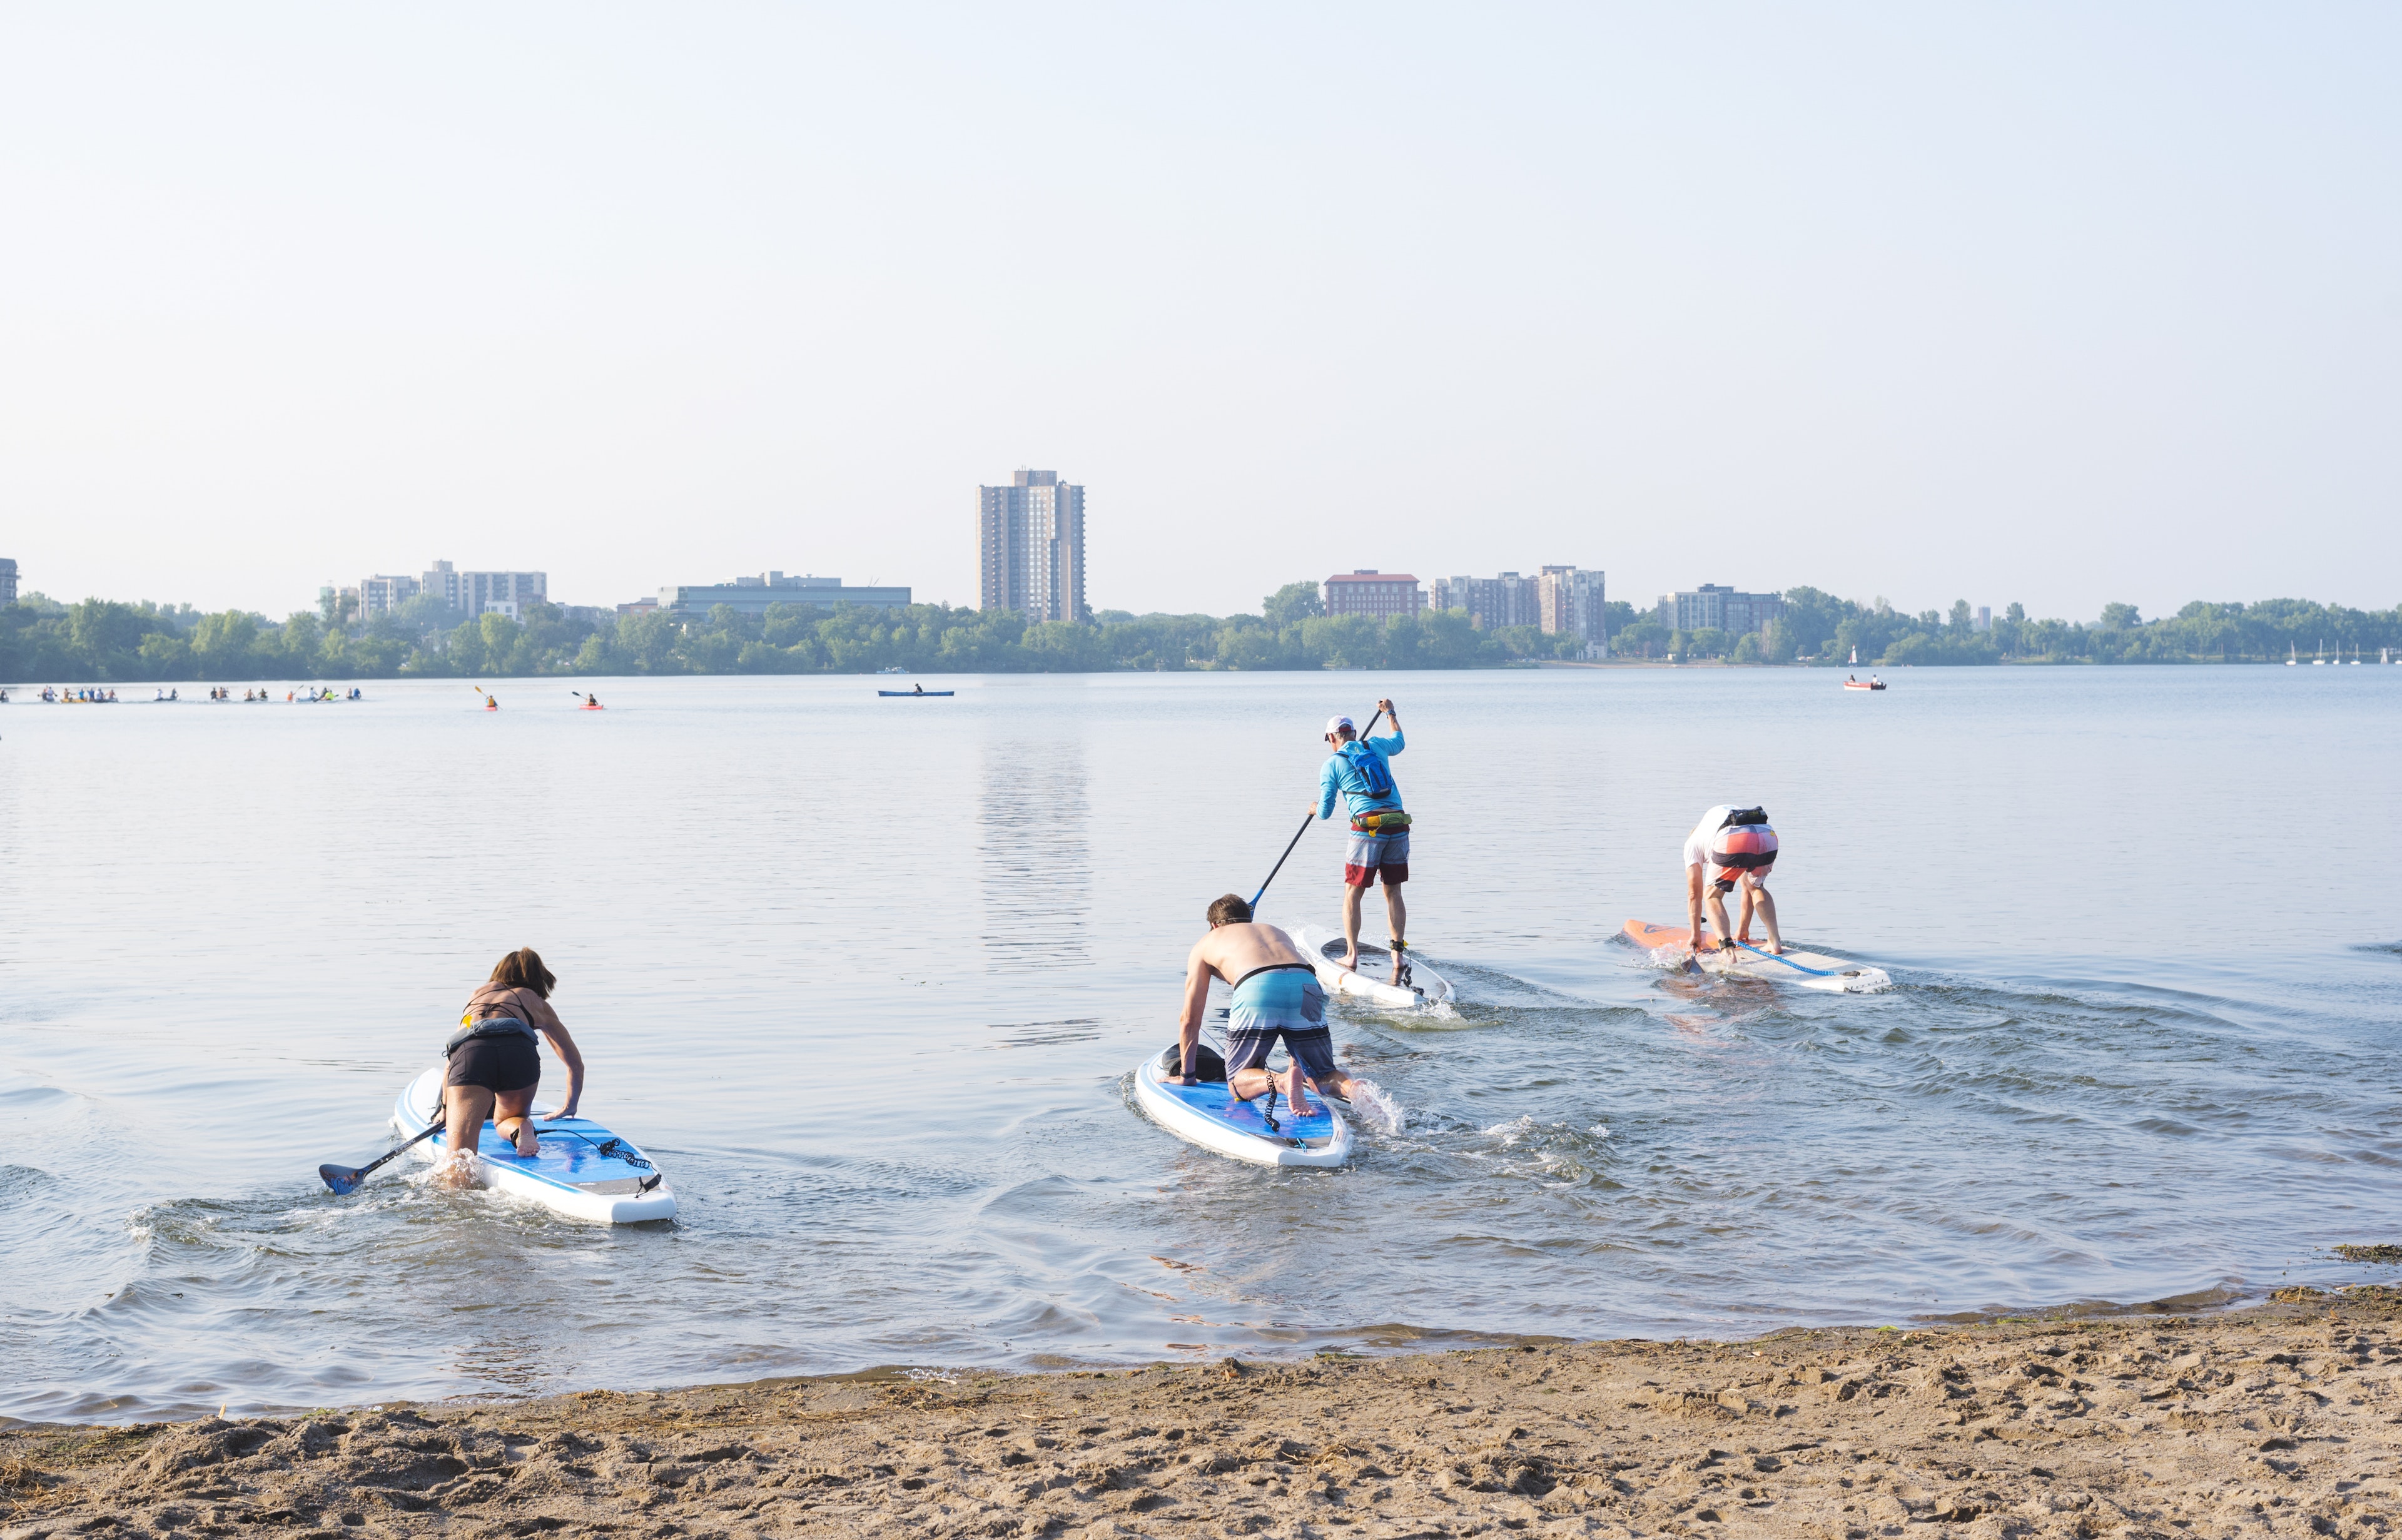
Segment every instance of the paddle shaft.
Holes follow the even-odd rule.
[[[1256,919],[1256,910],[1266,889],[1298,844],[1300,839],[1317,817],[1314,813],[1306,815],[1287,848],[1250,901]],[[1372,717],[1369,726],[1371,731],[1384,713],[1380,707]],[[1363,733],[1360,736],[1363,738],[1367,736]]]
[[[338,1192],[353,1189],[371,1173],[418,1144],[442,1131],[447,1121],[438,1115],[426,1128],[365,1166],[340,1174],[348,1182],[348,1188],[337,1188]],[[324,1165],[321,1170],[321,1176],[326,1177],[329,1187],[335,1185],[328,1173],[334,1169]]]

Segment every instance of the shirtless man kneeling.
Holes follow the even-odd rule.
[[[1295,1117],[1310,1117],[1317,1111],[1305,1095],[1305,1083],[1351,1101],[1368,1085],[1336,1068],[1325,1014],[1325,996],[1310,962],[1280,928],[1253,922],[1249,904],[1236,894],[1215,900],[1207,912],[1210,929],[1190,951],[1180,1029],[1181,1084],[1193,1085],[1200,1029],[1212,977],[1233,985],[1225,1058],[1231,1094],[1245,1101],[1270,1092],[1275,1082],[1263,1065],[1271,1048],[1281,1037],[1291,1061],[1286,1080],[1286,1097]]]

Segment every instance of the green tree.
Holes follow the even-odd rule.
[[[1263,614],[1270,626],[1278,630],[1309,618],[1325,614],[1318,584],[1304,581],[1287,584],[1263,599]]]

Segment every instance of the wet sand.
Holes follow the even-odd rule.
[[[2340,1298],[2301,1289],[2243,1314],[1789,1332],[1744,1343],[1544,1343],[1380,1359],[1166,1365],[1108,1372],[782,1381],[663,1393],[589,1392],[519,1403],[420,1406],[118,1428],[21,1427],[0,1434],[0,1540],[66,1534],[490,1535],[1472,1535],[2081,1536],[2390,1535],[2402,1519],[2402,1293],[2367,1288]]]

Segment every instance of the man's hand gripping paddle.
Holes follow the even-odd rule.
[[[368,1175],[414,1146],[444,1129],[447,1121],[438,1116],[428,1127],[371,1162],[360,1168],[344,1168],[329,1163],[320,1165],[320,1176],[336,1195],[347,1195],[356,1190]]]
[[[1266,889],[1298,844],[1299,840],[1316,818],[1317,815],[1314,807],[1305,818],[1287,848],[1250,901],[1255,920],[1258,906]],[[1372,716],[1369,727],[1370,732],[1384,713],[1381,708]],[[1368,736],[1363,731],[1360,736],[1362,740]]]

